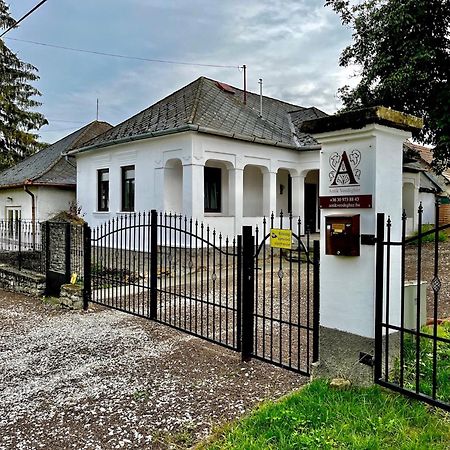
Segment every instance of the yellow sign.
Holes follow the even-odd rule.
[[[271,247],[275,248],[292,249],[292,230],[274,229],[270,229],[270,243]]]
[[[75,284],[77,282],[78,274],[74,272],[74,274],[73,272],[71,278],[70,282],[71,284]]]

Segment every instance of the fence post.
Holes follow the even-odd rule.
[[[237,249],[236,278],[236,290],[237,288],[236,297],[236,350],[241,353],[242,345],[242,235],[237,235]]]
[[[50,267],[50,225],[49,221],[46,221],[45,224],[45,270],[46,278],[48,278],[48,274]]]
[[[377,226],[376,230],[377,234],[376,239],[376,270],[375,293],[375,337],[374,372],[375,382],[381,378],[382,350],[382,326],[383,304],[384,271],[384,237],[385,217],[384,213],[377,213]]]
[[[157,319],[157,244],[158,246],[157,237],[157,222],[158,218],[156,210],[151,210],[150,239],[151,240],[150,259],[150,319]]]
[[[242,344],[241,349],[242,361],[249,361],[253,353],[254,301],[254,239],[251,226],[244,226],[242,236],[243,245],[242,260],[242,332]]]
[[[84,258],[83,265],[83,283],[84,281],[83,290],[83,309],[86,311],[88,308],[88,304],[91,299],[91,291],[92,287],[91,282],[91,229],[86,222],[83,225],[83,254]]]
[[[313,243],[313,355],[312,362],[317,362],[319,359],[319,344],[320,310],[320,278],[320,240],[314,240]]]
[[[21,219],[19,219],[17,220],[18,230],[18,244],[19,248],[18,255],[18,267],[19,271],[21,271],[22,265],[22,226]]]
[[[65,227],[65,272],[66,278],[65,282],[68,283],[70,282],[71,274],[71,224],[66,222]]]

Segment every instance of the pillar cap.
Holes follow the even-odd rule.
[[[300,128],[302,132],[310,134],[317,134],[345,129],[360,129],[370,124],[378,124],[393,128],[411,132],[423,128],[423,119],[382,106],[375,106],[346,112],[303,122]]]

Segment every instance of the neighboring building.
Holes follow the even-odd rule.
[[[76,160],[72,157],[63,157],[62,152],[70,151],[111,128],[109,123],[94,121],[35,154],[28,157],[14,166],[0,173],[0,219],[16,220],[20,218],[39,221],[44,220],[61,211],[67,210],[76,197]]]
[[[418,230],[417,215],[418,205],[422,202],[423,210],[423,224],[435,224],[435,203],[437,198],[440,198],[441,208],[440,214],[441,224],[450,222],[450,170],[446,170],[440,176],[434,172],[431,164],[433,157],[432,149],[419,145],[407,141],[404,146],[403,185],[403,204],[407,219],[407,233],[410,234]]]
[[[293,213],[294,221],[298,217],[313,231],[317,231],[319,226],[318,200],[319,158],[320,147],[312,137],[299,131],[302,121],[327,115],[316,108],[306,108],[241,90],[208,78],[202,77],[85,144],[83,148],[65,151],[69,155],[77,155],[77,198],[85,213],[85,219],[94,226],[123,213],[154,209],[185,215],[205,222],[224,234],[233,235],[241,230],[241,226],[260,224],[263,216]]]

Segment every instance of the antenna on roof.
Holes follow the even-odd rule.
[[[99,100],[97,97],[96,102],[96,119],[98,122],[99,116]]]
[[[260,78],[258,84],[259,82],[260,88],[260,117],[262,117],[263,113],[262,114],[263,108],[263,80],[264,79]]]
[[[247,102],[247,97],[246,80],[246,71],[247,67],[244,63],[243,68],[243,73],[244,89],[244,97],[243,102],[245,106]]]

